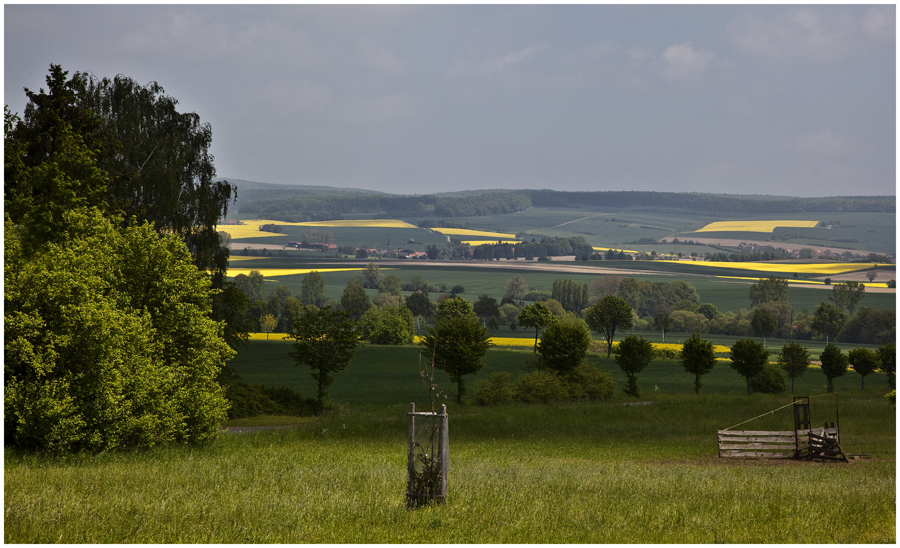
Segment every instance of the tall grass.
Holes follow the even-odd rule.
[[[654,363],[638,377],[647,405],[635,405],[620,392],[623,378],[604,358],[598,360],[621,385],[611,401],[489,407],[460,406],[450,401],[450,466],[447,504],[412,510],[405,508],[407,403],[427,404],[427,395],[419,382],[417,348],[364,347],[347,370],[335,375],[332,411],[322,416],[277,421],[291,427],[245,433],[223,433],[216,441],[201,447],[182,446],[53,458],[5,449],[5,543],[393,543],[865,543],[895,541],[895,410],[880,397],[888,389],[883,374],[870,375],[863,392],[853,372],[838,381],[841,440],[845,452],[869,456],[849,464],[762,460],[738,461],[717,458],[716,431],[753,418],[743,429],[790,429],[790,409],[770,412],[790,401],[790,395],[745,395],[743,380],[725,365],[704,378],[704,393],[694,395],[692,378],[674,362]],[[309,374],[283,358],[289,342],[255,343],[237,366],[243,374],[270,383],[295,382],[302,393],[313,393]],[[797,384],[798,394],[811,394],[814,421],[834,420],[834,396],[819,396],[825,377],[810,370]],[[529,351],[491,350],[483,373],[529,370],[533,356]],[[439,389],[454,390],[448,378],[438,377]]]
[[[5,541],[11,543],[261,543],[707,543],[761,543],[894,542],[895,534],[894,416],[881,410],[847,404],[847,421],[869,423],[866,430],[878,435],[870,459],[847,464],[765,461],[738,462],[716,458],[714,425],[754,412],[768,402],[746,407],[727,396],[682,397],[643,406],[591,403],[483,408],[450,406],[450,472],[447,504],[416,510],[405,509],[405,405],[347,407],[294,428],[246,434],[226,434],[207,447],[182,447],[54,459],[5,451]]]

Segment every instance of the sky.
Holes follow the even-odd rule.
[[[185,112],[195,112],[212,126],[215,167],[220,177],[284,184],[320,185],[413,194],[475,189],[635,190],[800,196],[896,195],[896,14],[894,5],[486,5],[8,5],[4,6],[4,103],[17,113],[25,111],[24,88],[43,88],[50,63],[103,78],[123,74],[143,84],[156,80]]]

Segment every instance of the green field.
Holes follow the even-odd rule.
[[[638,378],[648,405],[634,406],[622,395],[623,378],[605,357],[591,357],[618,381],[617,395],[607,401],[486,407],[450,403],[450,468],[447,504],[414,510],[405,508],[406,414],[410,400],[427,408],[427,394],[419,381],[417,348],[363,347],[346,371],[336,374],[332,391],[334,410],[320,417],[294,419],[295,427],[241,434],[228,433],[204,447],[176,447],[51,458],[5,450],[5,542],[12,543],[708,543],[895,543],[895,412],[881,397],[888,390],[883,374],[869,375],[864,392],[854,372],[838,380],[841,440],[845,453],[868,456],[848,464],[768,460],[737,461],[717,458],[715,431],[763,415],[740,428],[790,429],[790,411],[769,412],[790,402],[790,394],[746,396],[742,379],[723,363],[706,376],[703,394],[692,394],[692,379],[674,362],[653,362]],[[292,385],[311,396],[309,372],[283,360],[289,343],[255,343],[232,363],[241,373],[258,381]],[[813,396],[813,421],[834,420],[834,396],[823,395],[824,375],[811,369],[797,382],[796,393]],[[496,370],[527,371],[532,354],[526,351],[490,350],[482,376]],[[453,387],[439,374],[438,388],[453,395]]]

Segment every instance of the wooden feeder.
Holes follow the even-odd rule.
[[[792,403],[770,412],[774,412],[789,406],[793,407],[794,430],[777,431],[734,431],[730,427],[717,433],[719,457],[724,458],[785,458],[849,462],[840,445],[838,410],[838,396],[835,392],[835,414],[838,424],[825,422],[823,428],[813,428],[812,424],[810,400],[810,396],[794,397]]]
[[[447,491],[447,475],[449,459],[449,447],[448,416],[445,405],[441,405],[441,413],[425,412],[415,412],[415,403],[411,403],[409,414],[409,425],[408,472],[407,504],[411,506],[420,506],[431,502],[446,503]]]

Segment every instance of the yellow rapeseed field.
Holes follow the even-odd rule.
[[[773,232],[776,227],[801,227],[812,228],[818,225],[818,221],[784,220],[774,220],[752,221],[747,220],[743,221],[723,221],[711,223],[694,232]]]
[[[696,261],[689,264],[713,268],[725,268],[749,270],[763,272],[782,272],[815,273],[836,275],[871,268],[872,263],[781,263],[759,262],[728,262],[706,261]],[[685,263],[682,261],[661,260],[654,262],[673,263]]]
[[[496,240],[466,240],[460,241],[464,244],[467,244],[473,247],[488,244],[504,243],[515,244],[520,243],[520,240],[509,240],[500,239]]]
[[[311,268],[297,269],[261,268],[257,269],[243,268],[228,268],[227,276],[234,277],[240,274],[249,275],[252,269],[258,271],[265,277],[273,277],[300,274],[308,274],[309,272],[316,271],[320,273],[330,272],[353,271],[362,271],[359,266],[354,268]],[[383,270],[391,270],[389,269],[380,269]]]
[[[273,224],[289,226],[312,227],[326,227],[337,228],[341,227],[360,228],[419,228],[414,225],[402,221],[389,219],[364,219],[362,220],[342,220],[307,222],[289,222],[270,220],[245,220],[243,225],[219,225],[216,230],[228,233],[234,239],[280,236],[281,234],[260,231],[259,226],[266,224]]]
[[[465,229],[453,228],[432,228],[433,231],[444,235],[465,236],[490,238],[499,239],[515,239],[516,235],[514,234]]]

